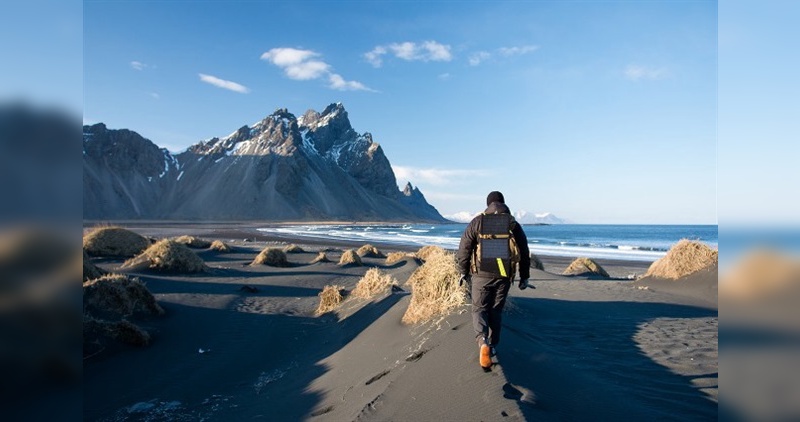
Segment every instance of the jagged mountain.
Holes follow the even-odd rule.
[[[243,126],[227,137],[210,139],[192,146],[180,154],[173,155],[132,131],[107,129],[103,124],[84,126],[84,217],[91,219],[125,219],[129,218],[244,220],[344,220],[411,221],[445,221],[418,190],[409,184],[401,193],[384,151],[369,133],[359,134],[353,129],[344,106],[338,103],[329,106],[321,113],[311,110],[299,118],[281,108],[252,126]]]

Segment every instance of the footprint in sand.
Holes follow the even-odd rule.
[[[504,393],[503,397],[509,399],[513,400],[529,405],[534,406],[537,404],[536,399],[534,392],[524,387],[516,385],[509,383],[505,383],[502,388]]]
[[[369,385],[374,382],[380,379],[386,375],[390,373],[390,370],[386,370],[374,376],[365,383],[365,385]]]

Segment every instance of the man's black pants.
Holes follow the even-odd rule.
[[[478,277],[472,279],[471,293],[472,299],[472,317],[474,330],[478,339],[486,338],[489,344],[493,346],[499,344],[502,319],[502,312],[504,307],[511,283],[508,278],[498,278],[490,279]]]

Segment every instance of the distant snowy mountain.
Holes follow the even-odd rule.
[[[517,221],[522,224],[567,224],[567,221],[554,215],[551,213],[538,213],[540,214],[531,213],[523,210],[512,213]],[[471,212],[463,211],[452,214],[443,216],[448,220],[461,223],[468,223],[480,212]]]
[[[460,223],[468,223],[479,213],[473,213],[464,211],[449,215],[443,215],[448,220]]]
[[[564,224],[569,223],[563,219],[558,217],[551,213],[537,213],[539,214],[531,213],[523,210],[521,211],[514,212],[514,216],[517,221],[523,224]]]

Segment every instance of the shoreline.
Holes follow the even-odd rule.
[[[119,225],[146,236],[161,237],[173,237],[183,235],[189,235],[227,242],[239,246],[253,245],[259,242],[294,244],[326,248],[330,247],[343,248],[357,248],[368,242],[383,250],[390,251],[415,252],[423,246],[406,245],[377,241],[360,241],[329,238],[315,238],[271,233],[267,234],[258,230],[265,227],[293,226],[298,224],[311,225],[362,225],[389,224],[385,222],[320,222],[286,223],[245,221],[233,222],[214,222],[147,220],[124,220],[101,223],[86,220],[84,224],[84,230],[100,225]],[[654,261],[648,261],[605,258],[592,259],[605,268],[615,281],[635,279],[637,275],[643,275]],[[548,272],[561,273],[579,255],[569,256],[537,254]]]

